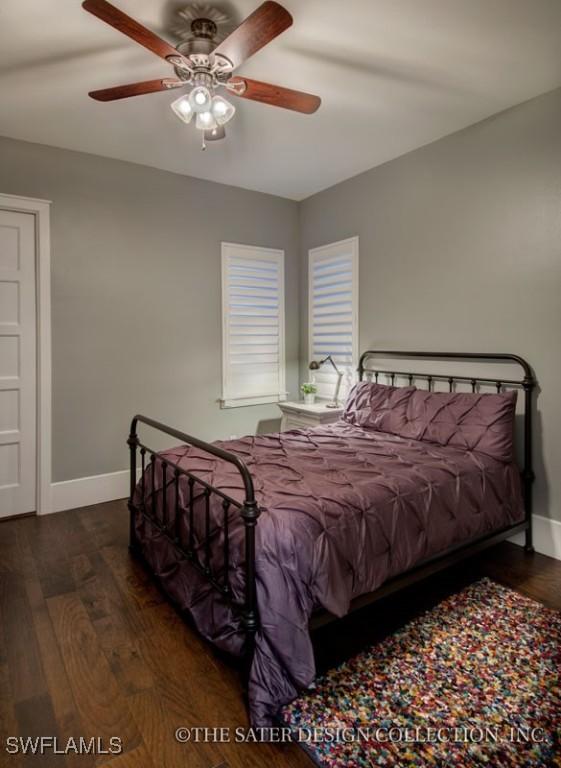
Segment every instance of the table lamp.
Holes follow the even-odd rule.
[[[338,368],[330,355],[327,356],[327,357],[319,361],[311,361],[309,364],[309,369],[313,371],[319,370],[322,365],[327,362],[330,362],[334,369],[337,375],[337,380],[333,400],[325,405],[328,408],[338,408],[339,406],[338,398],[343,374]]]

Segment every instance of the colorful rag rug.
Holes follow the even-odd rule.
[[[281,711],[282,722],[321,768],[357,768],[427,766],[443,768],[512,768],[552,768],[561,764],[561,614],[485,578],[428,611],[379,644],[317,679],[315,689],[305,693]]]

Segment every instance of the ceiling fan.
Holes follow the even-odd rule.
[[[176,77],[157,79],[89,92],[89,96],[98,101],[107,102],[144,94],[187,87],[189,92],[170,104],[173,111],[185,123],[190,123],[194,117],[196,127],[203,132],[203,150],[207,139],[211,141],[225,137],[224,127],[235,114],[235,106],[215,92],[222,87],[232,95],[307,114],[314,113],[322,103],[319,97],[306,93],[239,76],[234,76],[232,72],[251,56],[292,25],[293,19],[289,12],[276,2],[268,0],[261,5],[224,39],[219,43],[217,24],[210,18],[194,18],[191,23],[191,36],[175,48],[170,44],[105,0],[85,0],[82,4],[84,9],[137,42],[173,66]]]

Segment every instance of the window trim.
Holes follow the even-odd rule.
[[[309,249],[308,254],[308,342],[307,351],[308,357],[307,364],[312,360],[313,350],[313,333],[314,329],[313,320],[313,265],[317,254],[337,256],[342,248],[348,250],[350,245],[353,277],[352,282],[352,361],[351,365],[354,372],[358,366],[359,348],[359,284],[358,280],[359,274],[359,235]],[[330,399],[320,396],[321,400]]]
[[[285,320],[285,250],[223,241],[221,241],[221,292],[222,330],[222,385],[220,405],[223,409],[258,405],[273,404],[287,400],[288,393],[286,389]],[[279,273],[279,392],[275,393],[251,396],[232,397],[228,395],[228,323],[229,319],[228,306],[226,300],[228,284],[227,273],[228,249],[243,249],[257,258],[264,255],[274,256],[278,259]]]

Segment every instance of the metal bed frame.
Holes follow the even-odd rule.
[[[246,671],[250,668],[259,622],[256,586],[255,545],[255,531],[260,512],[255,496],[253,481],[246,464],[235,454],[141,415],[133,417],[127,442],[130,449],[130,494],[128,504],[130,515],[130,551],[145,562],[137,542],[135,528],[137,517],[146,518],[175,549],[180,559],[189,562],[239,614],[245,637],[244,654]],[[521,475],[526,519],[519,523],[457,546],[424,561],[373,591],[352,601],[350,611],[357,610],[519,533],[525,533],[525,552],[533,552],[532,537],[532,490],[534,479],[532,460],[532,436],[533,398],[536,382],[530,365],[520,356],[507,354],[423,352],[371,350],[362,353],[358,368],[359,380],[384,376],[393,384],[404,378],[409,383],[425,381],[430,392],[437,382],[444,382],[452,393],[457,382],[467,383],[475,393],[480,385],[493,385],[498,393],[507,388],[520,388],[524,391],[523,460]],[[244,489],[244,499],[241,503],[142,443],[137,435],[139,422],[233,465],[240,474]],[[514,363],[521,367],[524,375],[521,379],[500,378],[433,373],[420,373],[364,367],[374,357],[387,359],[466,360],[494,363]],[[244,525],[245,547],[245,592],[242,601],[236,600],[230,587],[229,577],[230,561],[229,520],[233,510],[240,515]],[[219,573],[211,568],[211,540],[210,503],[213,494],[222,504],[224,533],[222,567]],[[175,503],[175,522],[183,513],[187,515],[187,537],[181,537],[179,527],[170,523],[167,505],[168,490],[171,486]],[[201,503],[204,510],[204,541],[194,542],[194,504]],[[161,462],[161,521],[156,516],[155,461]],[[323,611],[312,615],[309,626],[314,629],[336,620],[333,615]],[[179,486],[181,478],[186,478],[188,493],[187,512],[181,510]],[[146,505],[146,457],[149,453],[152,487],[147,490],[150,503]],[[141,504],[135,504],[135,492],[139,467],[141,471]],[[136,462],[140,453],[140,468]]]

